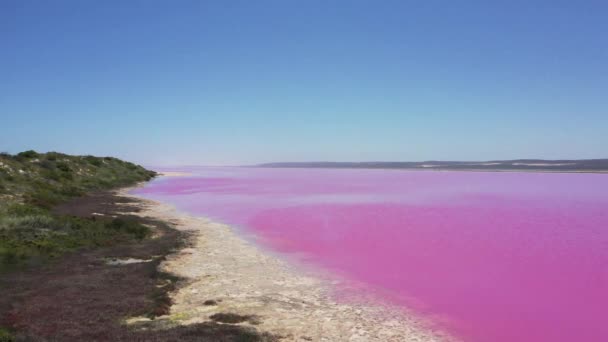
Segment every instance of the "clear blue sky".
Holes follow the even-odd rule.
[[[478,160],[528,157],[541,158],[608,158],[608,1],[354,1],[279,0],[275,1],[132,1],[122,0],[90,1],[0,0],[0,149],[12,153],[27,149],[116,156],[149,165],[174,164],[242,164],[273,161],[442,160]]]

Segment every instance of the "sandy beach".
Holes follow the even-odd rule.
[[[190,246],[171,255],[159,266],[162,270],[186,279],[183,285],[171,295],[173,303],[169,317],[162,317],[180,325],[187,325],[206,322],[215,314],[229,314],[225,320],[236,322],[241,325],[254,327],[260,331],[280,336],[280,341],[443,341],[450,340],[446,336],[434,331],[401,310],[361,298],[339,302],[332,294],[332,289],[336,282],[306,272],[263,250],[240,236],[230,226],[211,221],[205,218],[187,215],[166,204],[144,199],[146,206],[138,214],[171,223],[178,230],[188,232],[191,237]],[[140,198],[126,190],[118,192],[122,196]]]
[[[189,176],[192,174],[187,172],[168,171],[163,171],[158,173],[159,176],[170,177],[182,177]]]

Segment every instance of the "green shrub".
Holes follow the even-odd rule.
[[[3,328],[0,327],[0,342],[15,342],[16,340],[16,339],[12,333],[7,329]]]
[[[99,167],[103,164],[101,158],[96,157],[92,156],[85,156],[84,159],[89,163],[94,166]]]
[[[71,170],[69,166],[66,162],[57,162],[56,165],[57,169],[58,169],[64,172],[71,172]]]
[[[0,230],[4,232],[8,232],[12,230],[15,230],[14,234],[21,235],[26,235],[32,231],[38,231],[36,234],[40,235],[42,230],[56,230],[57,228],[55,220],[51,216],[36,214],[28,214],[30,215],[18,216],[13,216],[5,217],[0,220]]]
[[[20,216],[18,217],[29,215],[41,215],[46,213],[47,211],[39,207],[31,205],[18,203],[20,204],[12,204],[7,206],[5,210],[5,214],[11,216]],[[2,218],[0,215],[0,221]]]
[[[42,176],[47,179],[59,182],[61,178],[61,175],[57,170],[53,169],[46,169],[42,171]]]
[[[19,157],[29,159],[39,157],[39,153],[33,150],[26,150],[28,151],[21,152],[16,155]]]
[[[133,220],[129,220],[121,218],[114,218],[108,226],[112,229],[129,234],[138,239],[143,239],[149,234],[150,230],[146,227]]]
[[[59,158],[66,155],[60,154],[62,153],[52,152],[47,152],[45,156],[47,160],[54,161],[55,161]]]
[[[83,190],[75,186],[71,185],[66,185],[59,190],[60,193],[68,197],[75,197],[84,195],[85,193]]]
[[[55,163],[51,160],[46,159],[44,160],[43,160],[39,163],[40,167],[44,169],[51,170],[55,168],[56,167]]]
[[[41,188],[36,191],[31,192],[24,195],[24,200],[25,198],[26,203],[49,209],[50,208],[64,200],[59,192],[55,192],[48,189]]]
[[[3,178],[5,181],[10,182],[14,181],[15,179],[15,177],[5,171],[1,169],[0,170],[0,178]]]
[[[0,221],[0,270],[14,268],[33,258],[40,260],[56,257],[68,251],[84,247],[109,245],[118,241],[126,241],[134,239],[140,240],[148,236],[150,232],[148,228],[135,221],[126,219],[98,220],[65,216],[52,216],[48,214],[29,214],[20,216],[4,216]]]

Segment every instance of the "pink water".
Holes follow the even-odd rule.
[[[195,175],[191,177],[157,179],[138,192],[142,195],[174,204],[184,210],[240,226],[257,235],[265,246],[281,253],[305,255],[306,262],[365,284],[383,294],[387,299],[432,320],[440,328],[466,341],[597,341],[608,342],[608,175],[597,174],[443,172],[368,170],[217,168],[189,168]]]

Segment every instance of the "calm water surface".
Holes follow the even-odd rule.
[[[438,326],[467,341],[608,341],[608,327],[606,311],[608,307],[608,175],[596,174],[442,172],[371,170],[217,168],[188,168],[179,170],[194,172],[192,177],[159,178],[136,192],[147,197],[171,203],[183,210],[240,226],[257,235],[267,247],[282,253],[304,255],[306,262],[346,276],[381,292],[392,302],[409,308],[435,322]]]

